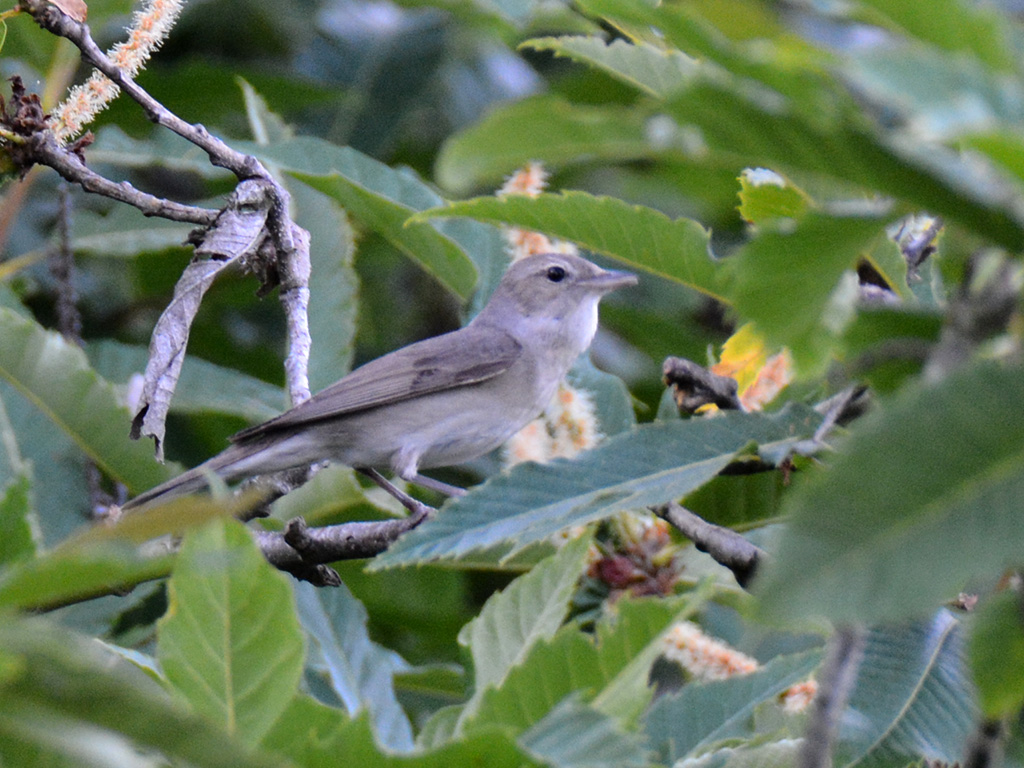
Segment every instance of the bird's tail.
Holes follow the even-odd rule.
[[[209,488],[209,474],[216,475],[226,482],[231,482],[244,476],[245,472],[237,464],[242,460],[251,456],[254,452],[250,446],[232,445],[221,453],[192,469],[135,497],[122,506],[122,510],[137,510],[157,501],[164,502]]]

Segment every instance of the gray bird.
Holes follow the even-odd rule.
[[[465,328],[406,346],[366,364],[280,416],[235,434],[228,449],[197,467],[136,497],[123,507],[130,509],[206,489],[210,472],[228,482],[326,461],[338,462],[380,477],[373,469],[389,469],[403,479],[429,487],[455,489],[419,475],[421,469],[455,465],[478,457],[501,445],[546,408],[567,371],[590,344],[597,329],[599,300],[607,293],[638,282],[633,274],[605,270],[582,258],[564,254],[538,254],[511,264],[486,306]]]

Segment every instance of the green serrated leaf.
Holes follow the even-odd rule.
[[[597,626],[596,638],[573,624],[562,626],[552,638],[539,641],[532,647],[523,663],[511,670],[500,686],[484,693],[476,710],[466,722],[467,733],[495,724],[520,732],[539,722],[560,700],[578,691],[595,709],[624,723],[632,723],[649,702],[648,672],[654,660],[662,651],[660,638],[671,624],[684,619],[697,609],[700,601],[688,596],[682,599],[625,599],[617,603],[614,615],[604,618]]]
[[[497,187],[506,176],[532,160],[552,165],[582,161],[622,161],[650,157],[662,151],[645,133],[646,116],[638,109],[615,106],[575,106],[557,96],[537,96],[497,108],[471,127],[447,140],[438,155],[435,166],[435,176],[442,187],[457,194],[463,194],[483,186]]]
[[[577,696],[570,696],[554,707],[547,715],[519,737],[518,744],[528,752],[539,757],[547,764],[575,768],[614,768],[620,766],[635,768],[648,765],[648,754],[638,734],[627,732],[612,718],[581,702]]]
[[[812,433],[820,418],[809,409],[789,408],[775,415],[730,413],[711,418],[643,425],[614,437],[573,460],[556,460],[546,464],[520,464],[493,478],[464,497],[450,502],[433,518],[407,534],[369,566],[371,570],[458,557],[471,551],[504,545],[506,558],[567,528],[584,524],[623,511],[658,504],[683,496],[711,479],[752,441],[778,451]]]
[[[560,551],[520,577],[502,592],[493,595],[487,602],[479,615],[459,631],[459,644],[468,650],[473,660],[475,701],[489,688],[500,685],[512,669],[522,663],[533,646],[538,642],[552,637],[564,620],[573,591],[583,569],[591,541],[589,536],[583,536],[566,544]],[[471,705],[467,710],[467,715],[476,708]]]
[[[1019,590],[1007,589],[988,597],[974,616],[969,649],[973,677],[977,685],[981,706],[987,717],[995,719],[1014,714],[1024,705],[1024,608]]]
[[[1024,138],[1015,130],[1007,128],[989,128],[978,132],[972,132],[959,138],[960,142],[963,146],[974,149],[982,153],[1014,177],[1019,182],[1024,182]]]
[[[207,153],[192,143],[171,131],[156,131],[144,139],[131,138],[117,125],[107,124],[96,130],[96,140],[88,149],[89,164],[110,164],[118,167],[137,168],[165,168],[172,172],[195,174],[205,178],[227,177],[229,172],[212,164]],[[159,219],[147,219],[154,224],[169,223]]]
[[[53,765],[53,757],[61,756],[60,765],[89,766],[110,762],[96,762],[97,751],[117,745],[117,757],[146,753],[151,765],[154,752],[173,762],[204,768],[268,768],[286,765],[282,760],[252,752],[206,719],[183,712],[151,678],[99,644],[51,624],[35,621],[5,621],[0,631],[0,649],[4,662],[0,682],[0,759],[12,765],[24,765],[24,757],[38,749],[52,758],[38,764]]]
[[[709,252],[710,233],[698,222],[685,218],[673,219],[653,209],[631,205],[615,198],[594,196],[583,192],[571,191],[557,194],[542,194],[534,198],[519,196],[477,198],[423,211],[411,219],[416,221],[439,217],[466,216],[478,220],[517,226],[546,233],[578,244],[592,251],[618,258],[631,265],[677,281],[718,298],[721,291],[721,272]]]
[[[660,598],[664,604],[659,611],[642,607],[642,600],[633,605],[624,604],[621,614],[610,621],[599,622],[597,630],[601,664],[611,677],[594,699],[594,708],[633,726],[649,703],[652,690],[649,684],[650,669],[663,650],[660,638],[675,624],[692,616],[711,596],[713,583],[706,581],[680,599],[678,603]]]
[[[740,200],[739,213],[746,222],[757,224],[780,218],[799,219],[815,204],[802,189],[772,170],[760,168],[755,169],[747,168],[740,175]]]
[[[539,764],[516,746],[510,737],[496,730],[475,734],[455,742],[449,742],[423,748],[413,756],[385,751],[375,742],[369,716],[365,713],[351,719],[341,710],[328,707],[307,696],[297,696],[279,718],[264,740],[263,747],[288,758],[289,763],[306,768],[326,768],[340,764],[373,768],[449,768],[453,766],[478,766],[482,768],[522,768]]]
[[[1024,377],[1019,369],[980,365],[958,372],[936,386],[911,388],[859,424],[830,467],[797,485],[784,505],[790,519],[775,556],[754,588],[762,598],[761,615],[772,624],[821,615],[836,621],[869,623],[919,616],[957,594],[971,576],[994,576],[1019,559],[1024,547],[1024,528],[1020,524],[1018,499],[1024,495],[1024,435],[1006,415],[1024,409]]]
[[[551,51],[558,55],[595,67],[618,79],[655,96],[664,97],[686,86],[694,77],[700,65],[698,61],[677,50],[659,48],[644,42],[630,43],[620,39],[607,43],[599,37],[589,36],[567,36],[538,38],[525,41],[519,47]]]
[[[695,755],[715,743],[728,738],[749,737],[753,735],[752,724],[754,710],[761,703],[776,696],[794,684],[810,676],[821,661],[821,650],[813,650],[797,654],[777,657],[756,672],[723,680],[703,683],[690,682],[677,693],[663,696],[656,701],[646,716],[645,725],[650,747],[656,751],[661,762],[672,764],[685,757]]]
[[[379,233],[461,297],[468,298],[476,284],[477,274],[472,261],[459,245],[437,227],[423,223],[407,225],[408,217],[417,211],[438,205],[441,197],[411,173],[395,170],[349,147],[341,147],[313,137],[300,137],[293,140],[265,146],[238,144],[238,148],[270,161],[301,181],[333,198],[345,208],[349,215],[366,227]]]
[[[843,66],[843,72],[857,92],[876,106],[889,112],[894,118],[912,123],[914,134],[934,142],[953,140],[965,133],[999,130],[998,126],[1019,124],[1024,115],[1021,102],[1024,97],[1024,84],[1019,80],[988,69],[979,61],[963,56],[950,56],[948,52],[924,46],[899,46],[894,48],[884,47],[850,56]]]
[[[770,347],[789,347],[799,370],[814,371],[827,361],[834,340],[827,313],[833,293],[844,272],[854,269],[860,256],[882,232],[882,222],[874,218],[837,218],[809,212],[794,228],[764,229],[729,262],[734,279],[727,293],[742,318],[754,321]]]
[[[143,253],[156,253],[173,249],[186,249],[185,242],[195,225],[154,217],[147,217],[133,207],[126,205],[118,205],[108,214],[103,216],[84,210],[74,216],[71,247],[76,252],[104,258],[134,258]]]
[[[343,707],[352,718],[362,710],[367,711],[374,732],[380,744],[396,751],[409,751],[413,744],[411,724],[398,703],[394,690],[393,675],[409,667],[397,654],[372,642],[368,634],[366,609],[343,584],[332,590],[319,589],[307,584],[299,584],[294,587],[301,623],[309,635],[311,650],[307,681],[318,698],[330,698],[327,703]],[[321,691],[324,682],[329,684],[332,696],[326,697]]]
[[[820,174],[892,196],[951,221],[955,221],[1003,246],[1017,250],[1024,244],[1024,227],[1010,204],[1018,193],[1012,189],[993,186],[980,171],[967,167],[965,160],[936,145],[886,144],[872,134],[842,122],[823,126],[815,125],[802,116],[787,112],[778,112],[728,88],[702,84],[673,99],[666,109],[682,124],[696,125],[708,145],[709,157],[731,156],[746,166],[765,166],[783,171]]]
[[[186,535],[168,589],[170,608],[158,626],[158,658],[171,686],[192,708],[251,746],[257,745],[292,699],[301,674],[304,648],[288,578],[265,562],[250,533],[236,521],[220,521]]]
[[[964,632],[960,622],[944,608],[928,620],[869,630],[856,684],[847,704],[847,716],[842,719],[835,751],[835,764],[878,768],[933,760],[951,764],[962,757],[968,737],[974,728],[979,712],[967,665]]]
[[[91,369],[82,350],[34,322],[6,309],[0,308],[0,374],[15,386],[69,436],[100,468],[135,492],[156,485],[174,475],[174,467],[160,465],[153,461],[150,446],[143,441],[133,442],[127,437],[131,418],[127,408],[120,403],[113,387]]]

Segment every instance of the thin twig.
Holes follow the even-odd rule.
[[[78,300],[74,277],[75,270],[74,257],[70,241],[71,215],[71,200],[67,184],[61,183],[58,188],[57,244],[50,252],[48,261],[50,273],[54,280],[56,296],[55,306],[57,318],[57,327],[64,339],[80,347],[83,347],[81,314],[77,305]]]
[[[47,131],[34,134],[24,148],[24,156],[28,160],[54,169],[65,179],[79,185],[87,192],[98,194],[135,207],[147,216],[154,216],[171,220],[207,226],[213,224],[219,211],[173,202],[141,191],[127,182],[114,182],[88,168],[75,154],[59,144],[53,134]]]
[[[861,628],[853,626],[839,626],[828,642],[825,659],[818,677],[818,691],[812,704],[803,742],[797,758],[797,768],[830,768],[832,760],[832,749],[837,734],[839,720],[855,684],[864,649],[865,633]]]
[[[206,152],[212,164],[230,170],[241,181],[255,179],[263,181],[273,188],[274,199],[267,226],[276,251],[276,266],[282,285],[280,297],[287,315],[289,328],[289,344],[286,368],[287,385],[293,406],[309,398],[307,369],[310,351],[308,321],[309,237],[292,222],[288,213],[288,193],[255,157],[234,150],[200,124],[191,124],[174,114],[142,88],[101,50],[92,38],[88,25],[73,19],[45,0],[20,0],[20,6],[30,13],[40,26],[54,34],[68,39],[80,49],[84,59],[121,88],[124,93],[136,102],[153,122],[172,131]],[[215,215],[202,223],[213,224]]]
[[[715,561],[731,570],[740,586],[746,588],[766,558],[766,553],[735,531],[709,523],[677,503],[672,502],[652,509],[655,514],[668,522],[694,543],[696,548],[712,557]]]

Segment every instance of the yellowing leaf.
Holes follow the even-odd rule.
[[[752,323],[748,323],[735,332],[723,345],[721,359],[710,369],[713,373],[735,379],[738,384],[740,401],[746,411],[759,411],[770,402],[789,384],[793,377],[793,363],[791,354],[785,349],[769,358],[764,339],[756,330]]]
[[[719,361],[710,369],[713,373],[735,379],[739,387],[741,393],[755,381],[758,372],[768,359],[763,337],[756,331],[753,323],[747,323],[738,329],[724,344]]]

